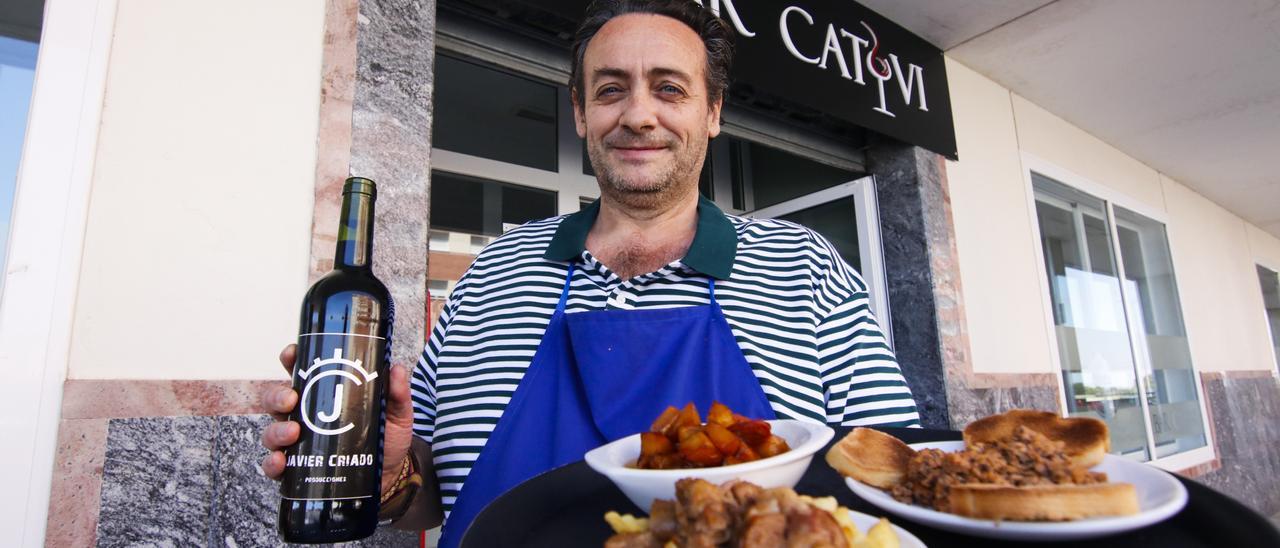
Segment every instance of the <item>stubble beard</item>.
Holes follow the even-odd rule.
[[[696,188],[707,147],[706,139],[701,139],[682,149],[678,148],[674,161],[662,166],[649,181],[630,180],[608,160],[606,147],[602,141],[594,142],[588,141],[588,156],[595,172],[603,195],[625,207],[638,210],[662,210],[686,198],[692,187]]]

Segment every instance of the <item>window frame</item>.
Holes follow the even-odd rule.
[[[1163,224],[1171,261],[1173,265],[1175,290],[1186,337],[1206,446],[1164,457],[1158,457],[1151,422],[1150,407],[1147,401],[1146,362],[1138,356],[1136,329],[1143,329],[1130,320],[1130,303],[1124,291],[1120,292],[1131,354],[1137,375],[1137,389],[1142,407],[1150,459],[1146,463],[1168,471],[1179,471],[1216,460],[1216,444],[1210,422],[1201,371],[1194,358],[1195,342],[1187,325],[1184,305],[1187,301],[1177,277],[1177,252],[1172,244],[1173,237],[1169,230],[1169,216],[1165,211],[1149,206],[1123,193],[1025,151],[1020,151],[1021,162],[1028,217],[1035,243],[1034,250],[1041,294],[1041,305],[1055,378],[1058,386],[1059,414],[1064,417],[1069,416],[1054,318],[1052,296],[1048,285],[1041,231],[1036,213],[1036,196],[1033,177],[1034,173],[1102,200],[1117,277],[1123,281],[1126,277],[1120,247],[1115,210],[1118,206]]]
[[[1273,343],[1277,334],[1273,332],[1271,322],[1266,312],[1266,304],[1264,299],[1261,309],[1261,319],[1266,329],[1269,338],[1266,340],[1267,352],[1270,358],[1272,366],[1271,370],[1273,378],[1280,378],[1280,354],[1277,354],[1276,349]],[[1280,282],[1280,262],[1274,261],[1267,257],[1255,256],[1254,262],[1255,268],[1260,267],[1268,269],[1277,276],[1277,281]],[[1259,287],[1260,299],[1263,288]]]
[[[859,251],[863,261],[859,272],[868,286],[872,311],[890,348],[894,349],[892,322],[892,310],[889,303],[885,265],[875,177],[868,175],[822,190],[795,198],[764,208],[744,213],[749,218],[772,218],[822,205],[848,197],[854,198],[855,217],[859,239]]]

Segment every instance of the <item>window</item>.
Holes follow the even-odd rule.
[[[433,147],[549,171],[557,171],[557,89],[552,86],[485,67],[481,65],[445,55],[436,58],[434,100]]]
[[[1035,207],[1067,411],[1071,416],[1091,416],[1109,423],[1113,452],[1140,461],[1156,460],[1208,448],[1204,417],[1182,316],[1164,223],[1036,173],[1031,173]]]
[[[35,65],[38,45],[36,41],[14,38],[0,34],[0,272],[4,272],[11,213],[25,134],[27,116],[34,80]],[[0,25],[0,33],[7,29],[10,25]],[[35,31],[38,35],[38,25]]]
[[[1280,275],[1275,271],[1260,265],[1256,265],[1258,275],[1262,291],[1265,312],[1270,332],[1273,354],[1277,367],[1280,368]]]
[[[441,52],[436,59],[429,241],[428,286],[431,293],[430,318],[436,321],[451,291],[476,255],[496,237],[523,223],[577,210],[581,200],[595,199],[594,178],[572,173],[582,168],[571,156],[567,162],[561,151],[578,151],[582,145],[573,130],[565,87],[538,81],[476,60]],[[570,203],[561,203],[561,195],[574,197]]]

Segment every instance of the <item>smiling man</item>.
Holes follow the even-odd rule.
[[[428,527],[446,512],[442,546],[453,546],[481,509],[506,490],[543,471],[578,460],[591,448],[643,430],[667,406],[693,402],[704,412],[714,400],[750,417],[800,419],[833,424],[915,426],[920,422],[911,393],[870,311],[866,285],[822,236],[793,223],[728,216],[698,194],[698,182],[709,140],[717,136],[732,53],[730,28],[690,0],[615,0],[594,2],[575,38],[570,85],[578,134],[586,140],[602,198],[579,213],[532,222],[511,230],[483,250],[453,291],[406,390],[403,371],[393,371],[386,426],[386,513],[402,527]],[[281,449],[297,439],[296,425],[279,421],[264,432],[264,443],[271,451],[262,468],[274,478],[283,467]],[[284,387],[265,401],[274,413],[288,412],[297,396]],[[423,489],[404,488],[403,470],[424,476]],[[292,364],[292,349],[286,348],[281,361]]]

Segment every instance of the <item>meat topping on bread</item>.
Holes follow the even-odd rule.
[[[1011,437],[991,442],[971,444],[962,451],[949,453],[934,449],[920,450],[910,459],[904,479],[889,491],[897,500],[945,511],[951,509],[950,492],[952,486],[971,483],[997,485],[1022,486],[1060,484],[1086,485],[1107,482],[1106,474],[1077,467],[1065,452],[1063,442],[1052,440],[1025,426],[1016,427]]]

